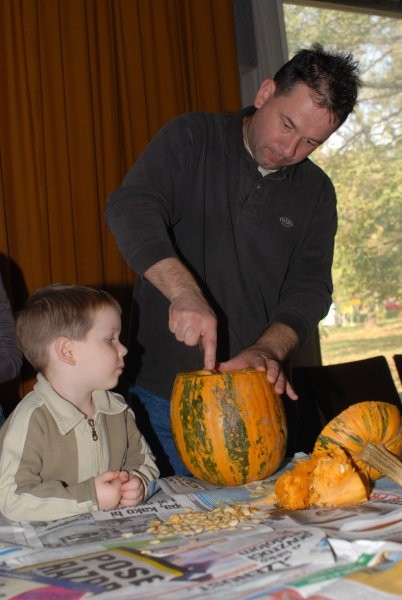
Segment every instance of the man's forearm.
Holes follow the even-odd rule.
[[[201,344],[204,352],[204,368],[212,370],[215,366],[216,362],[217,320],[214,312],[209,305],[195,279],[182,263],[177,258],[166,258],[155,264],[145,272],[144,277],[152,284],[170,301],[169,314],[169,329],[175,336],[178,341],[190,346]]]
[[[268,352],[272,354],[272,357],[281,362],[285,361],[293,350],[297,349],[298,343],[298,337],[295,331],[290,327],[281,323],[274,323],[269,326],[255,343],[254,346],[259,346],[262,348],[266,348]]]
[[[155,264],[144,273],[144,277],[153,285],[171,302],[184,293],[196,293],[202,295],[202,292],[196,281],[187,268],[176,258],[165,258]]]

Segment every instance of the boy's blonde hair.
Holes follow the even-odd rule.
[[[23,353],[35,370],[41,371],[48,365],[48,349],[51,343],[59,337],[64,336],[76,340],[83,340],[93,325],[96,311],[107,306],[113,306],[121,315],[121,308],[117,300],[105,290],[74,284],[52,284],[36,290],[29,298],[25,307],[16,317],[16,328],[18,343]]]

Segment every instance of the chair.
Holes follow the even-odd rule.
[[[401,401],[385,356],[377,356],[371,358],[349,362],[323,366],[293,367],[291,374],[292,385],[299,397],[298,401],[294,402],[285,397],[284,404],[288,420],[289,438],[287,455],[291,455],[299,451],[310,453],[312,450],[316,439],[325,424],[345,409],[353,404],[364,401],[373,400],[389,402],[397,406],[402,411]]]
[[[396,367],[399,378],[402,384],[402,354],[396,354],[392,356]]]

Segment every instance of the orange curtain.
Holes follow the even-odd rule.
[[[235,111],[241,106],[231,0],[0,0],[0,54],[2,61],[0,84],[0,266],[12,301],[16,310],[25,302],[26,294],[50,282],[76,282],[107,287],[124,303],[134,278],[120,256],[110,233],[105,229],[103,217],[108,194],[120,184],[122,178],[148,141],[165,122],[177,114],[188,111]]]

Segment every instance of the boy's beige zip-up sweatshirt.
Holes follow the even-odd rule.
[[[95,408],[92,425],[82,412],[58,395],[42,375],[38,373],[36,386],[17,406],[0,430],[0,510],[6,518],[18,521],[47,521],[98,510],[94,481],[94,477],[110,470],[125,470],[140,477],[145,485],[146,495],[150,493],[150,483],[160,475],[150,449],[136,426],[134,414],[121,396],[112,392],[100,390],[93,393]]]

